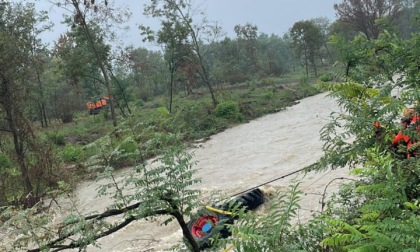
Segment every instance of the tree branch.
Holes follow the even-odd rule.
[[[12,133],[12,131],[8,129],[0,128],[0,131]]]
[[[69,238],[76,233],[72,232],[56,239],[43,246],[43,249],[47,248],[56,249],[51,251],[60,251],[66,249],[79,248],[91,244],[95,241],[101,238],[109,235],[121,229],[126,226],[133,221],[139,219],[157,215],[163,215],[170,214],[170,212],[166,210],[157,210],[139,218],[133,215],[131,215],[123,220],[120,224],[110,228],[107,230],[96,235],[90,240],[88,244],[80,244],[79,240],[73,241],[67,245],[63,245],[57,244]],[[122,214],[137,208],[142,204],[139,202],[121,209],[111,209],[99,214],[92,215],[84,217],[83,219],[92,221],[93,223],[97,221],[105,218]],[[27,252],[40,252],[41,248],[27,250]],[[65,226],[78,223],[80,221],[76,221],[65,224]]]

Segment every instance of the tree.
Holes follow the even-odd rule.
[[[408,42],[393,34],[382,32],[377,40],[360,39],[353,49],[358,52],[364,51],[358,55],[357,70],[344,83],[323,85],[338,102],[343,110],[335,114],[321,132],[321,138],[325,141],[323,158],[313,167],[319,169],[342,167],[352,167],[352,173],[358,175],[358,181],[346,187],[342,192],[342,198],[335,202],[341,206],[331,207],[324,219],[327,233],[321,244],[333,250],[376,251],[393,251],[398,250],[415,251],[419,248],[420,220],[418,214],[420,209],[418,200],[420,195],[418,186],[420,182],[420,173],[418,157],[406,159],[406,155],[400,156],[398,152],[418,152],[418,146],[402,146],[394,150],[391,145],[395,130],[399,129],[398,121],[408,104],[415,104],[419,101],[420,93],[418,84],[419,34],[415,34]],[[404,131],[413,143],[419,141],[418,123],[414,123]],[[375,134],[372,122],[378,122],[384,131],[379,135]],[[396,87],[401,88],[399,99],[393,99],[391,91]],[[418,106],[414,105],[414,109],[418,112]]]
[[[214,51],[212,55],[214,58],[211,59],[211,62],[213,70],[212,72],[213,78],[217,80],[217,82],[227,82],[234,83],[241,82],[247,79],[247,73],[245,63],[246,65],[246,58],[245,54],[241,53],[241,49],[239,43],[238,45],[237,40],[233,40],[227,37],[221,41],[212,43],[209,50]]]
[[[151,31],[147,31],[147,28],[144,27],[142,28],[148,35],[149,40],[152,41],[156,40],[156,42],[164,47],[165,52],[164,57],[167,63],[169,71],[169,112],[172,113],[172,109],[174,86],[176,72],[179,67],[191,52],[188,47],[188,43],[187,39],[188,35],[188,29],[183,25],[178,16],[167,13],[165,16],[166,20],[161,21],[162,28],[157,32],[156,37],[151,34]]]
[[[319,50],[323,43],[323,36],[320,28],[310,21],[299,21],[294,24],[290,31],[291,37],[293,41],[293,45],[298,55],[303,55],[307,77],[309,77],[309,72],[308,68],[310,63],[312,66],[316,77],[317,75],[316,59],[318,55]]]
[[[73,116],[76,111],[80,111],[85,99],[82,84],[83,77],[88,75],[89,69],[88,71],[89,62],[92,62],[92,57],[84,45],[77,44],[76,40],[74,37],[61,34],[54,46],[52,53],[53,58],[51,68],[54,69],[48,76],[51,83],[54,88],[54,92],[50,98],[50,103],[52,104],[54,117],[61,120],[64,123],[68,123],[73,121]]]
[[[209,66],[205,63],[203,48],[204,39],[212,39],[219,36],[220,32],[220,28],[216,25],[213,25],[205,19],[202,20],[202,23],[196,24],[193,23],[193,17],[194,13],[192,0],[152,0],[150,4],[145,9],[145,15],[151,15],[157,18],[161,18],[165,17],[169,20],[176,20],[178,27],[183,29],[187,32],[190,43],[190,47],[192,51],[187,59],[191,64],[191,66],[195,67],[197,72],[202,80],[208,87],[212,100],[214,106],[218,105],[214,90],[210,81],[210,73]],[[147,32],[144,33],[153,36],[153,33],[150,28],[144,27],[140,27]]]
[[[311,20],[314,24],[320,28],[322,35],[322,42],[323,46],[325,49],[326,53],[322,53],[324,54],[322,56],[326,55],[325,57],[330,59],[330,62],[333,63],[334,61],[333,56],[330,51],[330,49],[327,42],[328,42],[328,38],[330,34],[329,35],[330,21],[327,19],[329,18],[316,18]]]
[[[340,21],[350,25],[355,30],[363,33],[369,39],[374,39],[378,38],[380,32],[380,28],[377,23],[378,19],[387,19],[392,25],[397,20],[406,1],[402,0],[343,0],[343,2],[338,4],[334,4],[334,8]]]
[[[290,44],[290,41],[273,34],[269,36],[263,33],[258,37],[258,60],[261,67],[261,73],[264,75],[273,76],[278,76],[289,72],[295,68],[296,62],[296,58]]]
[[[86,0],[84,6],[85,8],[83,12],[79,3],[79,0],[71,0],[71,4],[73,5],[75,12],[73,25],[80,26],[84,32],[87,40],[92,48],[94,54],[96,59],[105,81],[105,85],[107,90],[108,95],[111,99],[109,100],[111,111],[111,115],[114,127],[116,127],[117,123],[111,89],[110,79],[108,73],[106,69],[106,59],[101,53],[95,41],[92,33],[86,19],[86,12],[89,10],[97,11],[99,7],[96,5],[94,5],[94,0],[90,6]],[[105,6],[107,5],[107,1],[105,1]]]
[[[34,53],[38,48],[35,42],[40,40],[36,37],[39,34],[35,27],[39,27],[40,23],[45,18],[36,14],[33,4],[24,4],[1,3],[0,8],[0,103],[0,130],[1,138],[6,140],[14,149],[2,145],[2,151],[8,154],[18,169],[20,178],[20,187],[17,192],[14,192],[14,197],[19,198],[18,202],[22,204],[26,207],[32,207],[39,200],[42,188],[42,182],[50,180],[51,162],[51,153],[47,146],[43,146],[35,135],[29,122],[25,114],[25,110],[32,99],[31,94],[31,87],[30,83],[34,80],[34,76],[40,76],[40,69],[35,65],[38,63],[34,58]]]
[[[112,22],[113,26],[121,23],[125,21],[125,16],[122,14],[118,13],[117,9],[111,3],[106,0],[102,1],[83,1],[83,3],[79,0],[58,0],[55,4],[59,7],[72,9],[72,14],[66,21],[71,27],[77,29],[79,28],[84,35],[85,39],[89,45],[103,77],[107,93],[110,98],[109,102],[111,110],[111,115],[114,127],[118,126],[115,111],[109,74],[107,70],[109,63],[107,52],[102,51],[100,46],[97,42],[99,41],[97,35],[94,31],[93,27],[103,24],[107,29],[110,25],[106,22]],[[106,35],[111,39],[113,35],[110,30],[106,30]],[[129,11],[124,13],[129,17]]]
[[[86,40],[85,33],[81,28],[76,26],[70,31],[65,34],[62,34],[54,46],[53,51],[53,55],[57,64],[56,73],[60,76],[57,87],[59,87],[56,93],[56,97],[68,92],[69,96],[62,99],[55,100],[60,109],[56,115],[58,118],[62,119],[66,122],[71,122],[75,112],[79,111],[83,108],[86,101],[91,101],[92,97],[100,97],[107,93],[106,85],[102,78],[100,69],[93,51],[92,51],[90,43]],[[94,36],[92,36],[95,42],[97,50],[101,52],[101,57],[107,58],[110,53],[110,46],[105,45],[103,38],[103,33],[98,26],[93,24],[89,27],[93,32]]]
[[[160,51],[150,51],[144,48],[129,48],[126,52],[127,55],[121,58],[121,64],[126,65],[128,74],[127,78],[130,83],[132,83],[136,96],[139,97],[145,101],[148,101],[151,97],[163,94],[166,89],[165,84],[167,69],[166,62],[164,61],[164,57]]]
[[[249,23],[248,23],[243,26],[239,25],[235,25],[234,30],[237,36],[238,40],[238,41],[241,45],[243,41],[243,43],[246,51],[247,59],[247,60],[252,67],[251,68],[251,72],[254,73],[258,72],[258,66],[257,57],[256,52],[257,54],[257,49],[258,27]]]
[[[178,148],[167,148],[158,150],[160,156],[151,162],[147,162],[144,158],[151,154],[137,151],[144,147],[149,148],[151,144],[161,144],[162,139],[180,141],[180,135],[170,134],[157,136],[146,143],[139,139],[135,140],[138,134],[139,127],[133,126],[129,131],[133,131],[113,150],[111,155],[130,155],[141,160],[134,168],[132,176],[125,176],[123,183],[118,183],[108,167],[102,176],[110,180],[99,188],[98,196],[113,195],[114,203],[101,213],[90,213],[90,215],[82,215],[76,208],[60,223],[60,228],[51,228],[50,212],[41,212],[34,218],[30,218],[37,208],[11,215],[8,220],[3,226],[8,227],[17,225],[35,235],[27,237],[21,235],[21,231],[16,229],[11,236],[14,249],[25,247],[28,252],[39,252],[48,249],[58,251],[77,248],[82,251],[92,244],[97,244],[99,239],[118,231],[137,220],[166,216],[165,224],[176,219],[182,231],[184,236],[194,252],[200,251],[197,243],[189,231],[185,218],[191,215],[198,205],[199,192],[196,188],[191,190],[190,186],[200,182],[200,179],[194,178],[195,170],[191,161],[193,155],[182,151]],[[127,143],[134,147],[131,151],[123,153],[121,151]],[[64,184],[60,189],[66,193],[68,189]],[[131,192],[123,191],[126,187],[134,188]],[[101,153],[95,158],[104,158]],[[13,209],[9,210],[15,213]]]
[[[39,39],[34,36],[32,44],[32,55],[31,57],[33,61],[35,73],[35,83],[37,84],[35,90],[37,94],[36,105],[34,106],[38,107],[38,118],[41,122],[42,127],[48,127],[47,104],[47,90],[46,84],[42,77],[44,70],[45,66],[49,64],[50,58],[48,55],[49,53],[44,44],[43,46]],[[34,31],[35,35],[38,31],[34,26]]]
[[[413,33],[418,32],[418,27],[416,26],[417,18],[417,13],[419,13],[420,9],[420,2],[416,0],[407,0],[403,7],[399,16],[395,22],[396,24],[393,30],[398,34],[404,38],[409,39]]]

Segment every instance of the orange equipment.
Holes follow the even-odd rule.
[[[109,97],[107,96],[103,96],[105,97],[102,97],[93,101],[89,101],[87,102],[87,106],[90,115],[95,115],[99,113],[102,109],[102,108],[106,108],[109,106],[107,106],[109,99]]]

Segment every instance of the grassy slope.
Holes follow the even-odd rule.
[[[141,107],[132,106],[133,114],[127,118],[119,117],[119,129],[114,129],[110,120],[106,119],[107,115],[101,114],[94,116],[90,116],[85,112],[81,112],[76,118],[74,122],[56,127],[45,132],[53,142],[59,145],[58,152],[64,161],[64,166],[78,168],[72,170],[64,180],[76,180],[82,175],[90,174],[92,176],[96,170],[90,168],[99,164],[90,162],[93,156],[98,155],[106,156],[117,148],[122,149],[128,152],[138,147],[123,143],[131,133],[134,137],[135,141],[144,143],[156,137],[159,132],[165,134],[179,134],[184,143],[206,138],[236,124],[243,123],[267,114],[280,111],[293,104],[298,100],[319,93],[319,90],[315,88],[316,79],[307,80],[299,75],[292,75],[281,78],[267,78],[262,80],[233,85],[227,84],[215,87],[220,108],[213,108],[210,98],[206,89],[198,90],[193,94],[188,96],[184,93],[179,93],[174,97],[173,112],[170,116],[166,110],[168,98],[164,97],[158,97],[145,103]],[[148,158],[159,154],[159,148],[179,144],[179,140],[165,140],[164,146],[160,143],[155,146],[156,151],[149,151],[143,157]],[[130,166],[136,161],[129,158],[119,158],[108,162],[115,168]],[[106,137],[108,142],[104,143]]]

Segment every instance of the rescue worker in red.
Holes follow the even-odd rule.
[[[375,130],[374,131],[374,132],[376,139],[380,139],[382,137],[384,130],[383,128],[378,121],[374,121],[373,124]]]
[[[420,141],[419,143],[420,131],[420,115],[413,110],[412,113],[412,118],[409,125],[414,132],[416,133],[412,139],[411,137],[410,144],[408,147],[408,158],[411,157],[419,156],[420,157],[419,147]]]
[[[396,135],[392,141],[392,147],[396,148],[400,145],[401,145],[405,146],[407,150],[406,153],[406,157],[409,158],[419,155],[418,154],[414,147],[413,149],[415,142],[416,144],[416,139],[413,139],[406,133],[408,129],[412,129],[418,131],[416,132],[420,133],[420,126],[417,125],[420,120],[420,116],[415,113],[414,109],[410,108],[404,112],[404,116],[401,119],[401,124],[402,130],[399,131]]]

